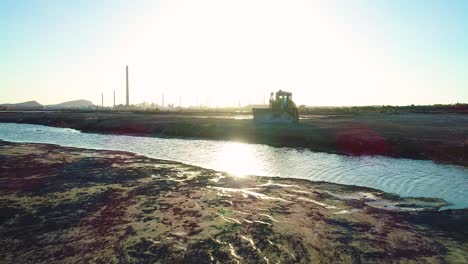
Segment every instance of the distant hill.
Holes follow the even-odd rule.
[[[59,104],[51,105],[47,105],[46,108],[49,109],[57,109],[76,108],[85,108],[94,107],[95,105],[90,101],[80,99],[82,100],[77,100],[64,102]]]
[[[2,104],[0,105],[1,107],[6,109],[7,110],[42,110],[44,106],[35,101],[26,101],[28,102],[24,102],[15,104]]]
[[[70,109],[80,109],[96,107],[91,101],[80,99],[82,100],[77,100],[64,102],[59,104],[51,105],[42,105],[36,101],[31,101],[13,104],[0,104],[0,110],[42,110],[46,109],[47,110]]]

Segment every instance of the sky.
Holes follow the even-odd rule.
[[[234,1],[212,0],[129,1],[117,0],[93,0],[73,1],[51,0],[0,0],[0,103],[18,102],[35,100],[43,104],[53,104],[76,99],[86,99],[100,105],[103,92],[105,105],[112,105],[112,94],[115,89],[117,104],[125,102],[125,66],[130,65],[130,103],[152,102],[161,103],[161,96],[165,94],[165,102],[183,106],[196,105],[227,106],[263,103],[264,98],[268,99],[269,93],[280,89],[292,92],[295,103],[317,106],[378,105],[400,105],[468,102],[468,1],[446,0],[357,0],[353,1],[315,0],[238,0]]]

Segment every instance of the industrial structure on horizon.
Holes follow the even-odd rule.
[[[143,103],[131,105],[130,102],[130,86],[129,71],[129,67],[130,66],[126,65],[125,72],[126,76],[125,87],[126,91],[125,92],[125,104],[116,104],[116,90],[113,91],[113,104],[111,108],[115,110],[145,109],[150,108],[171,110],[172,109],[182,109],[182,96],[179,95],[179,99],[178,106],[173,103],[167,103],[165,100],[165,95],[163,92],[161,95],[161,104],[143,102]],[[211,96],[208,96],[206,104],[202,105],[199,104],[199,99],[197,94],[196,99],[196,105],[187,107],[188,108],[211,108],[212,104]],[[104,95],[102,92],[101,97],[101,107],[105,108],[104,103]],[[236,107],[241,108],[241,101],[239,97],[239,105]],[[262,109],[263,105],[256,105]]]

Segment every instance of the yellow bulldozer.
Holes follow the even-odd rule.
[[[252,108],[253,113],[254,121],[263,123],[264,122],[298,122],[299,118],[299,114],[298,109],[295,104],[292,100],[292,93],[280,90],[275,93],[275,95],[272,91],[269,102],[269,108]]]

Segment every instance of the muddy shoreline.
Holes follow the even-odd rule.
[[[313,151],[347,155],[380,155],[401,158],[419,159],[468,166],[468,115],[456,114],[386,114],[335,116],[311,116],[302,119],[298,125],[262,125],[256,124],[251,120],[239,120],[231,119],[224,113],[222,118],[209,114],[201,119],[189,114],[156,114],[107,112],[0,112],[0,122],[26,123],[77,129],[84,132],[146,136],[224,140],[231,140],[263,144],[279,147],[286,147],[307,148]]]
[[[3,263],[50,263],[75,262],[120,263],[239,263],[320,263],[445,263],[460,263],[468,261],[468,209],[436,211],[445,203],[440,199],[402,198],[369,188],[303,180],[251,176],[239,178],[227,174],[175,162],[153,159],[125,152],[72,148],[53,145],[0,142],[0,258]]]

